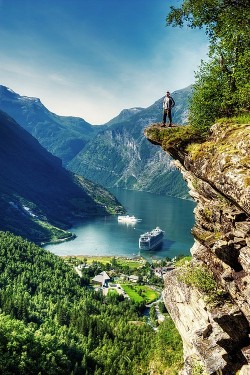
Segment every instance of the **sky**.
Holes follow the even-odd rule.
[[[193,30],[186,27],[182,28],[167,27],[165,21],[171,5],[176,6],[182,2],[181,0],[0,0],[0,84],[6,86],[21,95],[39,98],[49,110],[59,115],[74,116],[80,117],[93,125],[105,123],[117,115],[125,108],[140,107],[146,108],[162,97],[168,89],[172,92],[186,87],[194,82],[194,72],[198,70],[201,60],[205,60],[208,52],[208,40],[203,30]]]

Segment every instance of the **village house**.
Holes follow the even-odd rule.
[[[135,283],[137,283],[139,278],[137,275],[130,275],[129,277],[129,281]]]
[[[110,279],[109,275],[104,271],[101,272],[101,273],[95,276],[92,280],[93,283],[98,284],[103,287],[104,287],[108,286],[108,282]]]

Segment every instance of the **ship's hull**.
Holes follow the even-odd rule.
[[[137,222],[142,220],[138,218],[134,217],[136,216],[131,216],[127,215],[125,216],[118,216],[118,222],[132,223],[136,223]]]
[[[143,250],[147,251],[156,249],[162,242],[163,241],[164,233],[160,228],[156,228],[156,229],[150,232],[145,233],[139,237],[139,246],[140,250]]]

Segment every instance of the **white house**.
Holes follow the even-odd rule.
[[[107,283],[110,279],[109,275],[104,271],[101,272],[101,273],[95,276],[92,280],[92,282],[97,283],[104,287],[105,286],[107,286]]]

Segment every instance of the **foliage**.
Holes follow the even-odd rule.
[[[220,61],[212,59],[210,62],[203,62],[198,73],[196,73],[196,82],[194,86],[194,91],[193,96],[190,102],[190,121],[193,126],[205,132],[215,121],[217,119],[221,117],[232,117],[250,109],[250,102],[247,102],[250,91],[250,87],[245,86],[243,90],[245,93],[243,96],[241,87],[238,83],[239,88],[232,89],[229,83],[226,75],[221,72]],[[248,71],[244,67],[244,73],[249,80],[250,75],[250,70]]]
[[[222,124],[227,127],[230,125],[233,126],[240,124],[249,124],[250,122],[250,114],[246,113],[245,114],[237,115],[239,116],[234,116],[230,118],[220,118],[218,121],[218,123]]]
[[[196,362],[192,364],[192,375],[207,375],[204,370],[204,368],[201,363],[200,364],[197,360]]]
[[[177,375],[182,367],[183,365],[183,358],[182,343],[181,338],[172,320],[168,316],[160,326],[159,326],[156,338],[156,343],[152,350],[152,357],[156,365],[155,366],[158,371],[154,371],[159,375],[170,374]]]
[[[250,23],[250,9],[247,3],[243,0],[184,0],[179,8],[171,7],[171,10],[167,17],[167,25],[183,27],[185,25],[192,28],[205,28],[210,44],[209,53],[210,61],[202,63],[199,71],[196,75],[196,81],[190,107],[190,121],[193,126],[204,132],[212,125],[216,118],[224,116],[229,117],[244,112],[249,112],[250,108],[250,86],[249,82],[250,74],[250,54],[249,50],[250,36],[249,21]]]
[[[167,151],[171,150],[171,148],[175,148],[184,149],[189,144],[195,142],[200,142],[205,139],[205,135],[200,130],[189,125],[186,126],[169,128],[162,130],[161,128],[152,126],[146,130],[147,138],[151,139],[162,145],[163,149]]]
[[[47,230],[50,235],[49,240],[49,242],[57,242],[63,240],[70,240],[75,238],[75,236],[74,234],[70,232],[56,227],[48,223],[47,221],[35,220],[36,223],[39,224],[40,227],[45,229],[46,230]]]
[[[145,283],[155,285],[159,287],[163,287],[163,280],[160,278],[154,275],[154,273],[152,265],[141,258],[133,259],[129,259],[121,257],[105,257],[92,256],[88,257],[84,260],[84,257],[78,256],[76,257],[64,257],[65,261],[70,264],[78,265],[82,263],[82,260],[87,264],[92,267],[87,268],[83,268],[81,271],[85,278],[89,278],[94,276],[100,272],[104,270],[108,272],[112,270],[112,277],[120,277],[122,273],[128,275],[134,274],[138,276],[138,284],[144,285]],[[163,260],[162,263],[165,264]],[[122,280],[119,281],[122,282]]]
[[[175,262],[175,267],[181,267],[185,265],[185,264],[190,262],[192,258],[192,256],[184,256],[182,257]]]
[[[101,374],[108,375],[123,375],[127,374],[136,375],[143,375],[147,373],[150,361],[154,360],[153,348],[157,350],[158,336],[145,321],[142,315],[142,306],[114,294],[105,297],[101,294],[81,286],[81,280],[71,267],[58,257],[21,238],[0,231],[0,372],[9,375],[15,373],[29,375],[36,373],[40,374],[97,375]],[[160,341],[161,350],[167,351],[171,343]],[[181,345],[179,351],[176,355],[181,352]]]
[[[159,307],[159,311],[163,314],[167,312],[167,310],[164,302],[162,301],[160,301],[158,305]]]
[[[107,190],[100,185],[92,182],[81,176],[77,176],[76,179],[79,183],[84,189],[87,193],[94,201],[96,204],[106,209],[107,213],[112,214],[120,214],[125,213],[125,209],[115,197],[114,195],[113,195]]]
[[[153,304],[150,308],[149,314],[151,323],[152,324],[155,326],[159,325],[158,324],[158,318],[156,310],[156,308]]]
[[[123,284],[121,285],[124,290],[129,296],[130,298],[136,302],[143,302],[148,304],[154,301],[158,298],[159,298],[159,293],[153,289],[148,286],[144,286],[129,284]]]
[[[181,273],[179,279],[186,284],[196,288],[202,293],[206,296],[206,301],[209,303],[214,303],[216,304],[221,302],[225,296],[225,294],[218,286],[215,280],[212,272],[205,266],[195,265],[190,262],[185,264],[181,269]]]
[[[201,291],[206,293],[210,293],[216,290],[217,285],[214,279],[212,272],[207,269],[207,268],[197,265],[198,266],[191,265],[191,263],[187,264],[189,265],[186,265],[185,269],[181,278],[185,283],[196,287]]]

